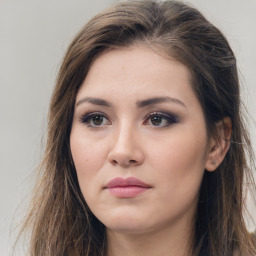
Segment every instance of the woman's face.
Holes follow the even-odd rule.
[[[130,233],[144,233],[183,225],[185,227],[192,221],[198,199],[199,190],[207,158],[207,138],[206,127],[202,109],[191,85],[190,72],[184,65],[175,60],[166,59],[146,48],[135,46],[112,50],[104,53],[95,60],[90,69],[88,74],[79,91],[77,97],[70,139],[71,150],[81,191],[89,207],[94,214],[109,230]]]

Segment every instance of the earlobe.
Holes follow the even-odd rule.
[[[216,126],[217,136],[214,136],[210,139],[208,151],[206,158],[205,169],[210,172],[216,170],[217,168],[221,163],[225,157],[228,150],[230,146],[230,141],[232,129],[232,123],[230,118],[229,117],[225,117],[225,118],[216,124]]]

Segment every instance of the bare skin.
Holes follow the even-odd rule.
[[[71,151],[76,169],[80,188],[87,203],[93,213],[106,227],[108,246],[108,256],[139,256],[143,255],[152,256],[190,256],[187,249],[192,242],[194,229],[194,218],[202,177],[205,170],[214,171],[222,160],[228,148],[227,142],[217,144],[215,140],[207,137],[205,120],[201,106],[192,88],[189,70],[182,64],[176,61],[165,58],[144,47],[132,46],[128,48],[122,48],[108,51],[99,56],[92,65],[87,76],[78,93],[76,103],[70,139]],[[136,187],[112,189],[107,185],[116,178],[126,179],[131,177],[135,178],[148,185],[140,190]]]
[[[192,229],[191,223],[187,223],[189,225],[182,227],[178,222],[176,227],[167,228],[166,230],[162,229],[158,232],[153,230],[152,234],[148,233],[144,235],[140,234],[126,234],[113,232],[109,229],[107,233],[108,239],[108,256],[115,256],[119,255],[128,256],[142,256],[146,255],[155,256],[175,256],[189,256],[189,244],[191,240],[191,235],[190,233]]]

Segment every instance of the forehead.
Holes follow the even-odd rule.
[[[112,71],[112,76],[119,71],[127,71],[129,72],[133,70],[135,75],[139,74],[144,75],[142,71],[149,72],[163,70],[166,68],[170,68],[170,65],[182,69],[186,72],[189,77],[191,77],[190,71],[186,66],[176,59],[159,48],[154,47],[146,46],[142,44],[135,44],[128,47],[122,47],[112,48],[108,49],[100,54],[93,62],[89,70],[99,68],[103,68],[107,71]],[[111,66],[107,66],[104,64],[108,64],[111,63]],[[117,67],[119,69],[113,69]],[[140,70],[137,69],[139,66]]]
[[[90,92],[113,93],[121,89],[122,90],[129,94],[135,93],[142,93],[147,94],[151,89],[163,94],[166,90],[170,90],[174,91],[183,88],[184,92],[188,89],[192,93],[191,76],[189,69],[184,65],[173,58],[167,57],[165,55],[148,48],[140,46],[132,46],[125,48],[120,48],[108,50],[104,52],[94,60],[84,81],[79,91],[78,96],[83,92]],[[185,88],[186,84],[189,88]]]

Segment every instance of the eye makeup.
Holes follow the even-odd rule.
[[[149,126],[155,128],[166,128],[176,123],[178,123],[179,119],[177,115],[172,113],[162,112],[155,111],[148,114],[144,119],[142,123],[142,125]],[[80,122],[91,128],[102,128],[106,126],[111,125],[112,123],[108,117],[104,113],[100,112],[91,112],[85,114],[80,117]]]

